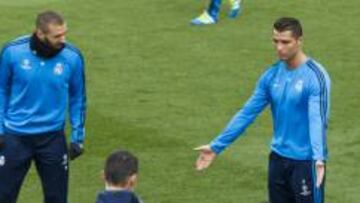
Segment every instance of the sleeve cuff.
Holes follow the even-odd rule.
[[[73,131],[71,135],[71,142],[74,143],[82,144],[84,141],[84,134],[82,134],[77,131]]]
[[[216,155],[218,155],[225,149],[221,147],[216,145],[215,143],[211,143],[210,146],[211,150],[214,152],[215,152]]]
[[[321,160],[317,160],[315,163],[316,166],[324,166],[325,165],[325,161]]]

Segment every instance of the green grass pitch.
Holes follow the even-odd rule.
[[[302,19],[305,35],[305,52],[325,65],[332,78],[332,110],[328,138],[330,154],[327,173],[326,201],[330,203],[358,203],[360,198],[360,131],[359,122],[360,86],[357,81],[360,77],[359,61],[360,33],[359,10],[360,4],[359,0],[300,0],[244,1],[244,14],[236,20],[227,19],[225,10],[229,7],[225,1],[219,23],[213,27],[189,27],[189,20],[202,12],[205,1],[187,0],[0,0],[0,41],[1,45],[14,37],[32,32],[36,13],[47,8],[62,11],[68,21],[69,30],[68,39],[82,49],[86,59],[87,90],[88,96],[87,133],[85,146],[86,154],[71,164],[69,202],[74,203],[87,203],[94,202],[97,192],[104,188],[100,176],[105,157],[113,150],[122,147],[135,153],[141,160],[140,178],[136,192],[148,203],[216,203],[259,203],[267,200],[267,161],[271,136],[271,122],[269,110],[265,111],[240,139],[224,152],[210,169],[202,173],[195,172],[194,163],[197,155],[191,148],[206,143],[219,133],[231,117],[242,105],[250,94],[259,75],[276,60],[271,41],[271,30],[273,21],[280,16],[294,16]],[[36,173],[33,167],[27,177],[20,193],[19,203],[42,203],[42,190]]]

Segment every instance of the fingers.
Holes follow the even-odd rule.
[[[318,187],[318,188],[322,185],[325,173],[325,167],[322,165],[320,165],[316,167],[317,173],[316,187]]]
[[[198,158],[196,162],[196,170],[200,171],[205,169],[209,167],[215,158],[216,156],[215,152],[213,152],[210,146],[211,145],[204,145],[200,146],[193,149],[200,152],[200,153]]]
[[[204,145],[194,148],[195,151],[201,151],[205,150],[206,151],[211,150],[210,146],[208,145]]]
[[[215,153],[211,152],[210,153],[204,152],[200,152],[200,154],[196,162],[196,170],[200,171],[205,169],[209,167],[215,158],[216,157]]]
[[[210,156],[207,156],[203,154],[200,154],[197,160],[196,165],[196,170],[201,171],[209,167],[213,160],[214,159]]]

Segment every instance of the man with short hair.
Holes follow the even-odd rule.
[[[96,203],[141,203],[141,200],[137,197],[133,191],[137,181],[138,167],[138,159],[134,155],[127,151],[117,150],[108,156],[105,165],[104,169],[105,191],[99,193],[97,198]]]
[[[268,182],[269,198],[271,203],[315,203],[324,202],[324,189],[325,163],[327,156],[326,132],[328,123],[330,104],[330,78],[322,65],[304,54],[301,47],[303,41],[301,24],[296,18],[279,18],[274,24],[273,31],[273,42],[277,53],[280,60],[274,64],[260,77],[255,90],[245,105],[233,118],[220,135],[209,144],[201,146],[195,149],[200,151],[200,155],[196,163],[197,170],[206,169],[225,148],[238,138],[263,110],[270,103],[273,120],[273,136],[269,161]]]
[[[33,159],[41,180],[45,203],[67,203],[68,183],[68,154],[72,161],[83,153],[84,130],[86,103],[84,65],[83,57],[79,50],[72,45],[65,42],[67,29],[66,23],[61,15],[53,11],[45,11],[38,15],[36,21],[36,29],[32,35],[19,38],[7,43],[3,48],[0,55],[0,203],[15,203],[23,180],[31,165]],[[64,132],[66,111],[68,107],[71,126],[71,142],[68,151]]]
[[[189,22],[193,25],[209,25],[217,23],[219,15],[222,2],[222,0],[210,0],[210,3],[207,9],[199,16],[193,19]],[[229,0],[230,4],[230,9],[228,13],[228,17],[233,19],[237,17],[237,16],[241,14],[241,0]]]

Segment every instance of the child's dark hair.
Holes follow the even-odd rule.
[[[105,174],[105,180],[110,183],[112,184],[119,185],[125,184],[129,177],[133,175],[138,173],[138,160],[134,155],[127,151],[121,150],[117,150],[108,156],[107,160],[106,160],[104,172]]]

